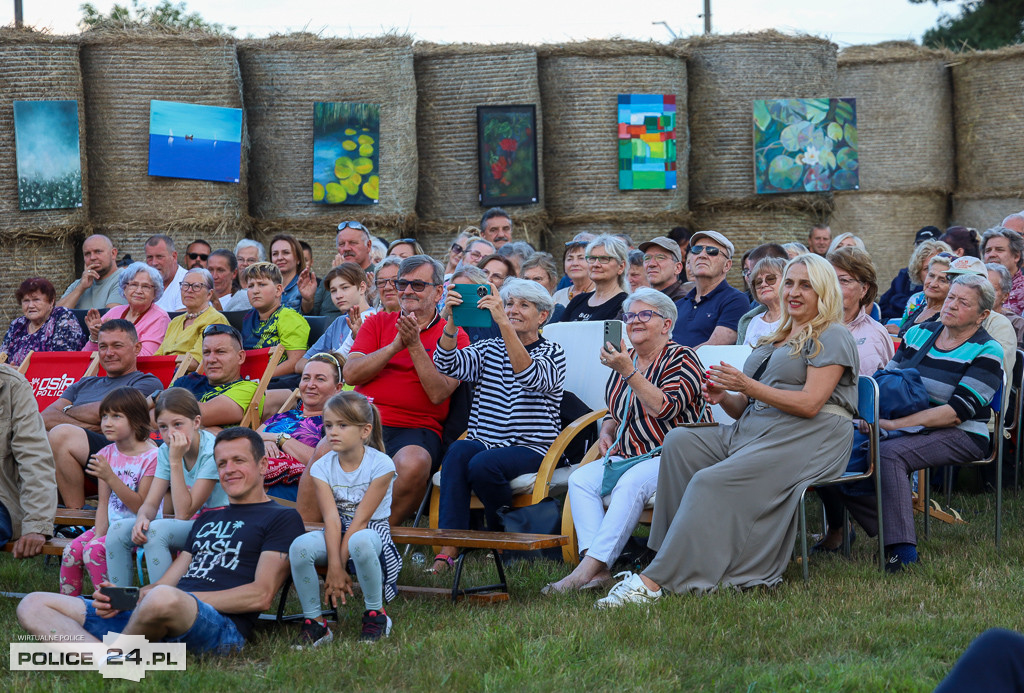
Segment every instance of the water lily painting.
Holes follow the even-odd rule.
[[[315,102],[314,107],[313,172],[313,202],[325,204],[371,205],[379,202],[380,176],[380,105],[363,103]]]
[[[21,211],[82,207],[82,185],[78,111],[78,102],[73,100],[61,101],[14,101],[15,146],[18,181],[19,207]]]
[[[676,140],[675,134],[676,114],[676,99],[674,94],[624,94],[618,96],[619,190],[662,190],[675,189],[677,185]]]
[[[506,106],[477,106],[479,172],[480,184],[479,200],[482,206],[526,204],[538,203],[538,184],[535,105],[510,105]]]
[[[753,101],[754,137],[754,173],[757,193],[817,192],[859,189],[858,143],[855,98],[818,98],[761,100]]]

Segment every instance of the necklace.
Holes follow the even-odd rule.
[[[206,312],[206,310],[210,307],[208,303],[208,305],[200,311],[195,313],[185,312],[185,320],[193,320],[197,318],[201,315]]]

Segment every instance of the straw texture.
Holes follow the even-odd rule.
[[[955,194],[952,198],[952,211],[950,223],[974,228],[983,233],[986,229],[999,225],[1006,216],[1024,210],[1024,196],[1014,197],[992,197]]]
[[[897,194],[853,192],[836,192],[835,197],[835,210],[830,221],[833,237],[846,232],[853,233],[863,240],[875,265],[880,287],[887,287],[899,270],[906,266],[913,248],[914,236],[919,229],[928,225],[933,225],[941,229],[947,228],[947,197],[942,192],[910,194]]]
[[[803,36],[793,37],[771,31],[753,34],[700,37],[683,43],[688,52],[689,120],[691,148],[689,180],[691,208],[698,204],[717,204],[723,201],[756,197],[753,175],[753,131],[752,100],[775,98],[813,98],[834,96],[836,87],[836,46],[827,40]],[[813,194],[785,195],[791,199],[810,198]]]
[[[280,231],[299,233],[303,228],[328,229],[342,220],[357,219],[373,229],[408,228],[413,224],[417,189],[416,95],[411,38],[398,35],[369,39],[320,39],[308,33],[241,41],[238,45],[238,57],[243,77],[246,113],[252,139],[250,185],[251,212],[258,227],[269,233]],[[312,201],[313,140],[313,102],[380,103],[380,197],[377,205],[332,205]],[[321,219],[323,225],[309,223]]]
[[[958,192],[983,193],[992,197],[1014,197],[1024,193],[1024,139],[1020,136],[1024,121],[1024,92],[1020,89],[1024,80],[1024,46],[1016,46],[995,51],[961,54],[961,60],[953,64],[954,118],[957,154]]]
[[[592,41],[538,47],[538,66],[541,97],[544,105],[546,208],[560,223],[573,216],[599,213],[641,215],[686,211],[688,201],[688,181],[689,137],[687,123],[687,73],[684,53],[677,47],[632,41]],[[677,189],[673,190],[648,190],[620,191],[618,185],[617,99],[619,94],[675,94],[676,100]]]
[[[517,214],[534,214],[543,211],[544,190],[543,117],[537,74],[537,56],[533,47],[522,45],[453,45],[417,44],[415,51],[415,72],[418,97],[417,114],[417,139],[419,150],[419,179],[417,209],[421,218],[429,221],[478,219],[484,210],[479,201],[479,181],[476,106],[536,104],[538,181],[539,203],[529,205],[518,205],[508,211]]]
[[[667,236],[669,231],[676,226],[688,226],[690,219],[689,215],[681,214],[672,222],[656,222],[634,221],[624,216],[620,222],[600,222],[584,224],[565,224],[557,223],[553,225],[547,239],[546,248],[556,259],[561,258],[564,251],[564,244],[569,241],[577,234],[581,232],[617,234],[628,234],[636,245],[658,236]]]
[[[907,42],[892,42],[869,46],[858,46],[843,50],[838,57],[838,96],[856,98],[860,170],[860,191],[951,191],[954,184],[954,160],[951,80],[944,52],[926,49]]]
[[[126,31],[96,31],[84,33],[81,57],[83,81],[88,97],[85,110],[91,194],[91,221],[120,243],[155,232],[187,229],[198,235],[248,228],[247,193],[248,138],[243,120],[240,184],[147,176],[150,111],[151,99],[236,108],[242,107],[241,81],[232,40],[199,33],[167,34],[154,30]]]
[[[4,257],[3,266],[4,271],[0,273],[0,330],[0,337],[5,334],[12,320],[23,315],[20,304],[15,301],[15,292],[25,279],[37,276],[47,278],[54,286],[58,298],[76,276],[74,258],[76,252],[70,239],[49,239],[33,238],[7,239],[0,237],[0,257]]]
[[[65,238],[84,229],[87,223],[88,197],[84,101],[81,74],[79,68],[77,39],[51,36],[27,30],[5,28],[0,31],[0,158],[0,238]],[[19,204],[13,107],[13,101],[74,100],[78,103],[83,207],[70,209],[20,211]]]

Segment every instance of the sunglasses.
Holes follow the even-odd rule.
[[[428,282],[420,280],[408,280],[400,279],[394,282],[396,287],[399,291],[405,291],[405,289],[411,287],[414,292],[419,293],[423,292],[427,286],[437,286],[438,284],[432,282]]]
[[[339,232],[347,228],[352,228],[361,230],[366,231],[366,229],[360,222],[352,221],[345,221],[338,224],[337,229]]]
[[[452,243],[451,248],[450,246],[450,251],[455,254],[460,255],[464,252],[464,248],[457,243]]]
[[[189,259],[194,260],[198,260],[207,261],[209,256],[208,254],[189,252],[188,255]]]
[[[625,312],[622,316],[623,322],[628,324],[636,320],[642,323],[647,323],[656,315],[664,319],[666,317],[659,312],[654,310],[647,309],[636,312]]]
[[[774,286],[778,280],[778,276],[774,274],[771,274],[756,278],[752,284],[755,289],[759,288],[761,285],[766,284],[769,286]]]
[[[219,334],[226,334],[235,336],[241,343],[241,336],[235,328],[230,325],[217,323],[206,326],[202,333],[204,337]]]
[[[690,248],[692,254],[695,256],[700,255],[703,251],[710,257],[716,257],[722,252],[722,249],[712,246],[704,245],[695,245]]]

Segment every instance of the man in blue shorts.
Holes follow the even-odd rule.
[[[261,437],[250,429],[230,428],[217,435],[214,451],[220,482],[231,503],[226,507],[201,514],[195,521],[185,547],[160,581],[140,589],[137,607],[123,613],[110,608],[110,599],[97,588],[92,599],[42,592],[29,593],[16,609],[19,621],[28,632],[48,638],[80,635],[83,641],[100,641],[107,632],[146,636],[149,641],[184,642],[192,655],[207,652],[223,654],[243,648],[261,612],[268,609],[289,572],[288,552],[292,541],[305,532],[302,520],[294,509],[281,507],[264,493],[263,480],[268,465]]]

